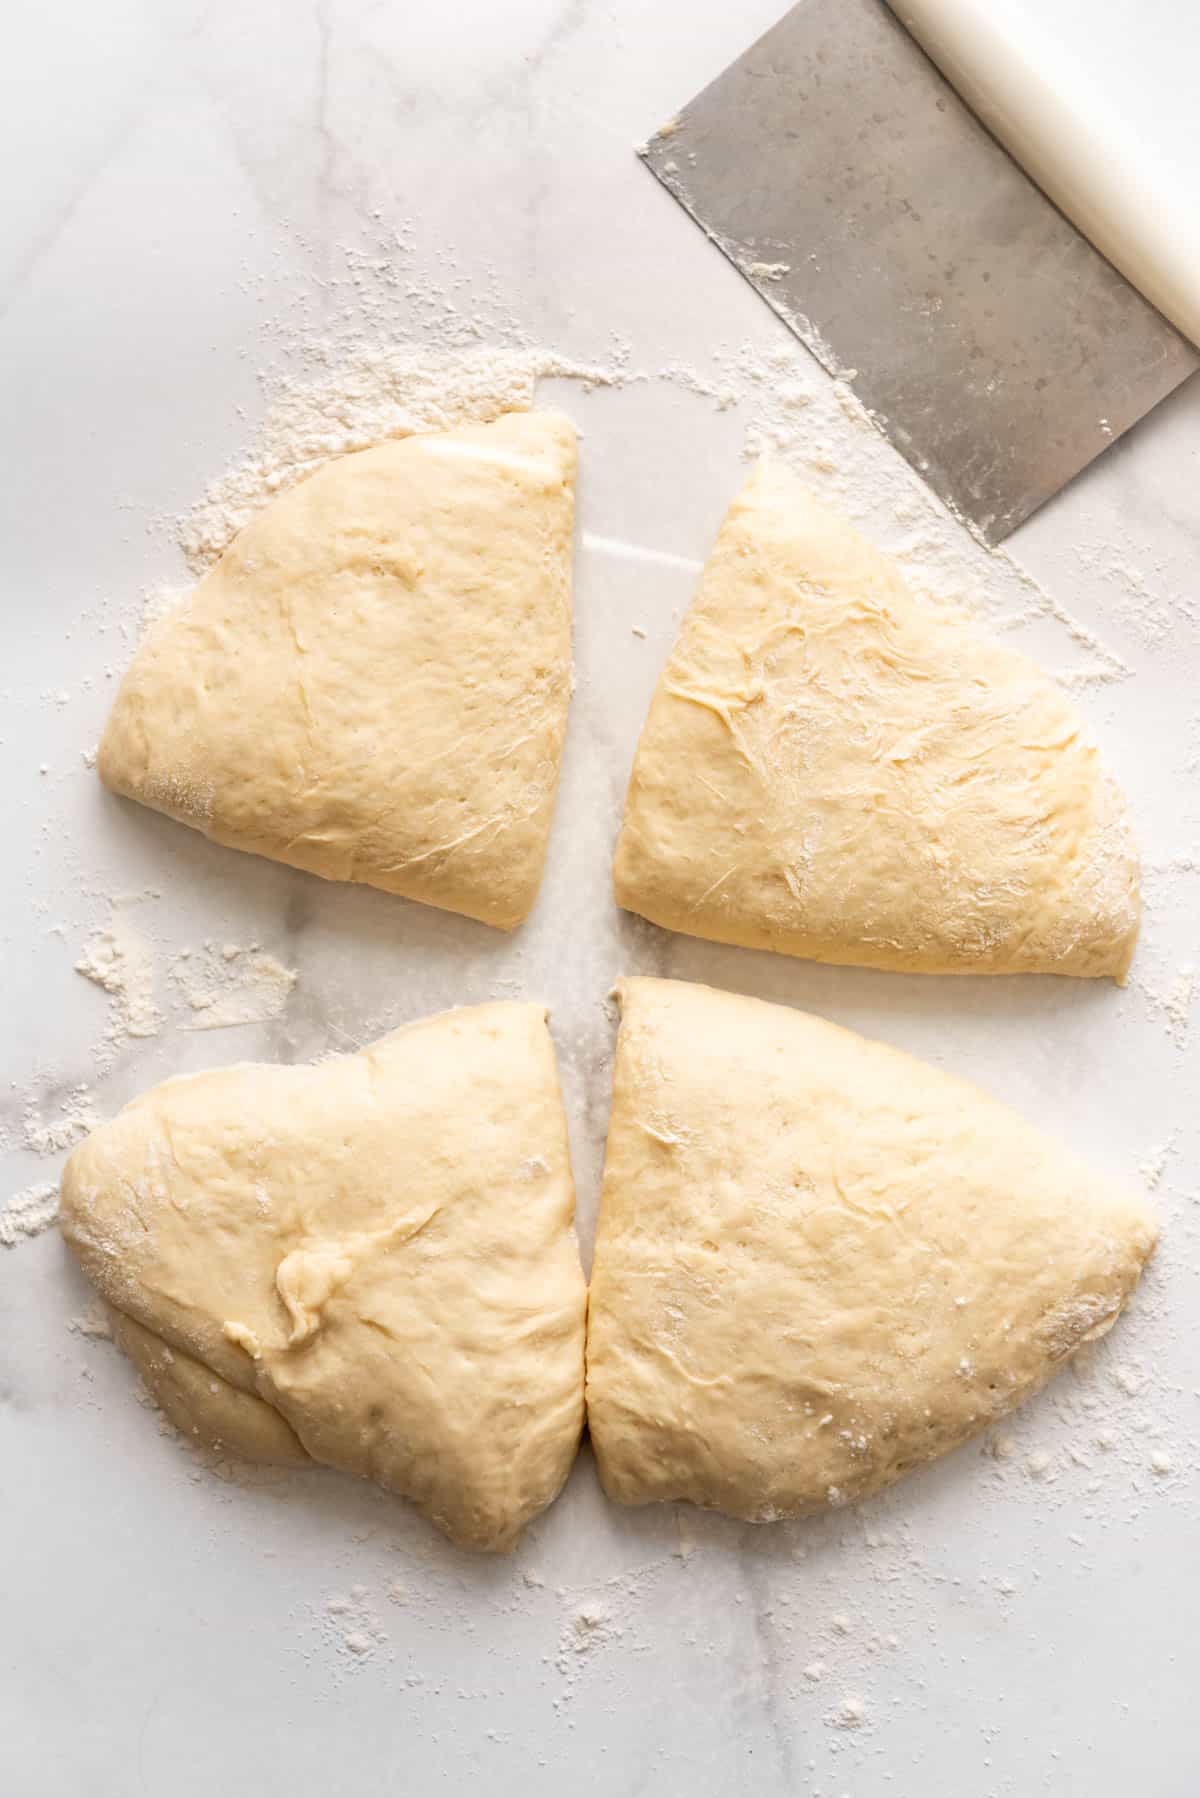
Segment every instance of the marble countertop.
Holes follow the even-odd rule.
[[[1189,1796],[1200,1788],[1188,1602],[1197,1560],[1197,1229],[1200,1171],[1193,981],[1200,871],[1199,383],[1186,386],[1010,542],[1022,572],[931,526],[935,576],[984,591],[998,623],[1071,680],[1132,800],[1147,865],[1147,925],[1132,984],[922,980],[792,963],[664,936],[612,909],[607,866],[631,751],[655,674],[720,516],[779,405],[769,371],[787,356],[817,434],[835,432],[829,382],[632,156],[638,143],[779,14],[783,0],[465,0],[456,7],[112,0],[104,8],[20,8],[6,30],[7,227],[0,253],[4,586],[3,712],[3,1199],[51,1187],[71,1135],[166,1074],[235,1059],[313,1057],[447,1004],[521,993],[550,1002],[572,1119],[582,1238],[590,1246],[606,1117],[613,978],[628,970],[698,978],[806,1006],[975,1078],[1105,1166],[1154,1187],[1165,1240],[1140,1297],[1112,1338],[1011,1423],[868,1506],[802,1526],[748,1527],[678,1509],[624,1513],[602,1501],[586,1451],[563,1497],[508,1560],[457,1555],[401,1504],[335,1475],[272,1477],[202,1463],[162,1429],[112,1345],[90,1333],[90,1299],[53,1230],[0,1247],[0,1509],[5,1627],[0,1653],[0,1791],[15,1798],[400,1793],[755,1793],[757,1798]],[[374,344],[460,344],[523,340],[616,372],[613,385],[547,381],[583,430],[576,607],[578,685],[547,877],[533,920],[512,939],[366,890],[343,890],[219,847],[104,794],[87,763],[148,591],[187,579],[172,524],[253,440],[270,393]],[[1194,93],[1200,22],[1166,0],[1045,0],[1045,12],[1192,186],[1200,148]],[[215,1031],[196,1029],[184,976],[210,945],[268,951],[299,976],[278,1017]],[[835,442],[846,503],[917,557],[905,469],[862,433]],[[118,924],[136,944],[158,1028],[131,1035],[129,1005],[75,971],[90,942]]]

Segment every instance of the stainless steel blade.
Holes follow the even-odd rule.
[[[881,0],[803,0],[652,139],[641,153],[655,175],[830,372],[845,378],[891,440],[937,493],[992,543],[1000,541],[1198,367],[1200,356],[1056,209],[981,125]]]

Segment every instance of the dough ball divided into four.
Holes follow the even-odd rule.
[[[1110,1328],[1155,1242],[1153,1220],[1010,1112],[961,1082],[810,1016],[698,986],[636,978],[625,983],[587,1337],[587,1414],[604,1489],[626,1503],[682,1498],[755,1520],[794,1515],[861,1497],[963,1440],[1033,1392],[1074,1348]],[[167,1415],[193,1439],[255,1460],[343,1467],[410,1498],[457,1543],[505,1549],[563,1485],[583,1427],[586,1292],[572,1225],[574,1200],[553,1048],[539,1007],[499,1004],[446,1013],[315,1068],[235,1067],[158,1086],[74,1151],[63,1178],[63,1231],[114,1311],[114,1333]],[[951,609],[915,601],[892,565],[813,501],[786,471],[763,465],[733,504],[656,693],[638,747],[614,866],[618,902],[676,931],[832,961],[929,971],[1124,974],[1137,936],[1138,876],[1122,799],[1055,683]],[[533,905],[545,854],[570,688],[570,563],[575,434],[566,420],[538,412],[381,446],[328,464],[252,520],[184,607],[154,627],[124,680],[99,752],[106,783],[237,847],[512,927]]]

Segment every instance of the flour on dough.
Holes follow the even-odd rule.
[[[178,1348],[173,1348],[130,1316],[110,1308],[112,1336],[133,1363],[148,1391],[168,1418],[187,1438],[212,1452],[270,1464],[305,1466],[313,1464],[290,1427],[274,1406],[224,1380],[210,1368]]]
[[[153,625],[122,683],[100,746],[97,766],[107,786],[199,829],[219,843],[268,856],[330,879],[362,882],[509,929],[527,916],[540,882],[557,782],[570,690],[570,603],[575,437],[568,419],[534,412],[389,443],[332,461],[268,506],[243,529],[186,604]]]
[[[554,1052],[542,1007],[502,1002],[445,1013],[398,1031],[357,1054],[309,1066],[241,1065],[165,1082],[135,1101],[73,1151],[63,1176],[61,1227],[88,1275],[120,1315],[117,1334],[166,1412],[185,1433],[237,1453],[280,1462],[311,1460],[360,1474],[411,1500],[458,1544],[504,1550],[561,1489],[582,1433],[585,1287],[573,1225],[574,1195]]]
[[[693,984],[632,978],[622,984],[622,1015],[589,1309],[587,1399],[590,1436],[606,1492],[623,1503],[686,1500],[753,1521],[789,1517],[864,1497],[979,1431],[1033,1393],[1077,1347],[1111,1328],[1157,1239],[1154,1221],[1142,1202],[1111,1187],[1013,1113],[964,1082],[809,1015]]]
[[[893,563],[820,506],[787,469],[766,462],[755,471],[727,516],[649,710],[634,763],[615,863],[616,899],[659,925],[695,936],[837,963],[926,972],[1001,973],[1023,971],[1123,978],[1130,962],[1139,924],[1139,874],[1123,801],[1069,699],[1047,675],[952,608],[912,596]]]

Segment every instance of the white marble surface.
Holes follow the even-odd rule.
[[[461,306],[585,359],[625,342],[633,369],[708,368],[719,345],[770,353],[787,335],[637,164],[630,149],[774,18],[782,0],[460,0],[460,5],[80,0],[9,14],[0,90],[8,154],[0,287],[3,841],[5,1193],[54,1177],[58,1161],[21,1146],[24,1109],[53,1122],[71,1085],[86,1081],[104,1113],[164,1074],[246,1056],[305,1057],[448,1003],[519,991],[551,1002],[574,1125],[582,1235],[590,1243],[607,1101],[610,981],[621,970],[663,970],[804,1004],[961,1070],[1131,1178],[1160,1153],[1164,1246],[1138,1305],[1095,1359],[1015,1420],[998,1459],[971,1446],[874,1505],[812,1525],[755,1530],[684,1512],[624,1513],[602,1502],[586,1452],[564,1496],[510,1561],[457,1556],[401,1505],[333,1475],[230,1483],[160,1433],[114,1350],[71,1329],[88,1299],[54,1232],[0,1252],[0,1793],[16,1798],[387,1793],[802,1793],[817,1798],[1030,1794],[1188,1798],[1200,1788],[1190,1617],[1197,1559],[1197,1066],[1188,1020],[1200,852],[1197,555],[1200,390],[1194,382],[1017,537],[1014,552],[1106,647],[1110,663],[1046,618],[1028,638],[1054,666],[1125,671],[1081,695],[1133,800],[1151,873],[1146,941],[1129,990],[1045,980],[945,983],[824,969],[666,938],[611,909],[606,868],[630,752],[658,662],[741,466],[747,418],[661,377],[595,393],[555,387],[585,430],[577,591],[578,688],[547,880],[533,921],[512,940],[367,891],[340,890],[218,847],[103,794],[82,759],[96,738],[144,588],[182,575],[168,528],[248,440],[263,403],[257,371],[328,332],[354,333],[353,247],[402,271],[373,270],[368,337],[421,339],[431,283]],[[73,971],[82,943],[120,893],[158,960],[205,940],[260,941],[301,975],[285,1016],[273,1025],[203,1034],[172,1025],[95,1070],[110,1001]],[[1200,20],[1166,0],[1046,0],[1046,10],[1192,187],[1200,154],[1194,87]],[[387,1637],[357,1658],[340,1641],[363,1618]],[[847,1698],[863,1703],[859,1727],[837,1727]]]

